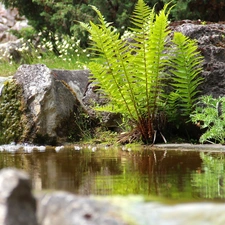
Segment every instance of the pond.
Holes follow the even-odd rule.
[[[181,201],[225,200],[225,150],[211,151],[209,149],[197,151],[193,149],[188,149],[184,150],[180,149],[153,148],[136,150],[117,148],[98,148],[90,146],[82,147],[78,146],[56,147],[10,146],[6,146],[0,146],[0,168],[11,167],[15,167],[26,171],[31,175],[33,187],[35,191],[44,190],[63,190],[82,195],[122,195],[139,194],[153,198],[161,198],[170,200]]]

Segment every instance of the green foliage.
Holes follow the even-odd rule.
[[[96,24],[90,21],[90,25],[80,23],[90,34],[90,38],[92,42],[92,51],[96,52],[96,59],[88,65],[93,75],[93,79],[96,79],[99,84],[101,90],[107,95],[110,100],[109,104],[103,107],[97,108],[100,110],[109,111],[123,114],[125,118],[130,119],[139,131],[144,142],[148,143],[153,140],[154,130],[160,126],[159,115],[159,106],[165,98],[164,87],[168,77],[165,70],[169,66],[173,67],[172,72],[175,76],[173,78],[173,85],[178,92],[182,102],[178,106],[182,106],[183,112],[183,116],[189,114],[195,101],[196,89],[201,79],[195,79],[201,69],[196,69],[200,62],[200,57],[196,57],[196,45],[181,34],[175,34],[173,42],[177,47],[175,52],[171,50],[169,41],[168,16],[171,9],[167,5],[156,15],[154,8],[150,9],[143,0],[139,0],[135,7],[132,22],[135,27],[131,28],[134,38],[134,42],[128,42],[120,39],[120,35],[105,19],[98,9],[92,5],[92,7],[97,14],[100,24]],[[101,57],[101,63],[97,62]]]
[[[51,32],[46,31],[40,32],[34,36],[33,29],[24,29],[16,33],[19,38],[24,37],[19,41],[21,42],[20,46],[19,46],[14,49],[0,49],[0,76],[4,76],[13,75],[17,69],[19,65],[24,64],[44,64],[50,68],[69,69],[67,70],[81,69],[86,68],[86,65],[89,60],[90,54],[88,50],[81,48],[80,41],[73,36],[65,35],[58,35]]]
[[[172,59],[172,64],[169,65],[173,67],[170,72],[173,74],[173,78],[172,85],[176,91],[171,93],[170,98],[170,102],[177,105],[172,105],[172,109],[173,107],[179,108],[179,112],[181,116],[188,117],[193,110],[197,99],[196,94],[198,93],[197,88],[200,83],[201,83],[203,78],[199,77],[198,76],[202,69],[199,65],[202,61],[203,57],[199,55],[199,53],[197,50],[197,45],[195,41],[191,40],[187,37],[186,37],[181,33],[175,31],[173,42],[175,44],[174,55]]]
[[[87,38],[87,32],[79,26],[79,24],[75,21],[81,21],[86,22],[91,21],[96,22],[97,20],[96,16],[88,5],[90,4],[96,6],[105,16],[107,21],[111,21],[121,34],[126,30],[126,28],[131,26],[129,16],[133,10],[136,0],[126,0],[122,1],[110,0],[65,0],[67,1],[59,0],[55,1],[45,0],[47,1],[39,0],[0,0],[7,7],[14,7],[18,8],[21,15],[25,15],[29,22],[29,24],[33,26],[36,31],[41,31],[45,29],[54,33],[70,35],[75,35],[77,39],[81,39],[82,46],[86,46]],[[224,0],[207,0],[203,1],[193,0],[173,0],[173,4],[178,6],[173,8],[172,7],[169,19],[173,20],[193,19],[195,20],[200,19],[204,21],[225,21],[223,10],[224,12],[225,5]],[[164,6],[170,2],[170,0],[146,0],[146,4],[151,8],[155,5],[156,12],[159,12]]]
[[[220,97],[216,99],[211,96],[203,96],[200,101],[194,112],[191,115],[191,121],[199,125],[201,129],[206,129],[206,131],[200,138],[200,142],[204,143],[205,142],[212,142],[224,144],[225,142],[225,97]]]

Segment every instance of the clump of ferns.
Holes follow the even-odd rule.
[[[195,44],[181,33],[175,33],[172,42],[177,48],[171,48],[170,32],[169,25],[168,16],[171,9],[167,3],[157,15],[154,9],[150,9],[142,0],[138,0],[133,13],[132,19],[133,27],[129,30],[134,33],[134,42],[124,42],[111,24],[106,21],[101,13],[96,7],[92,6],[98,16],[99,24],[92,23],[88,24],[80,23],[90,33],[91,49],[95,56],[89,66],[93,79],[98,82],[101,91],[105,93],[109,99],[108,105],[98,107],[97,110],[107,111],[122,114],[133,126],[133,130],[132,134],[139,132],[141,138],[144,143],[154,143],[156,135],[156,130],[160,130],[164,125],[165,121],[166,109],[163,105],[171,97],[164,92],[166,84],[172,86],[179,96],[182,102],[177,107],[182,107],[183,113],[188,114],[196,95],[196,89],[201,79],[196,79],[201,69],[195,69],[199,66],[201,59],[196,52],[197,48]],[[166,73],[167,68],[171,68],[170,73]],[[171,83],[167,82],[172,79]]]

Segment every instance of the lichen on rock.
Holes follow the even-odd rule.
[[[0,144],[20,141],[23,137],[24,127],[24,121],[23,113],[24,107],[23,103],[22,90],[20,86],[12,79],[6,80],[0,97]]]

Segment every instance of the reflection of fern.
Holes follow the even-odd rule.
[[[171,59],[168,34],[171,32],[168,28],[168,5],[167,3],[157,16],[154,9],[150,9],[143,0],[139,0],[136,4],[132,21],[135,28],[131,29],[134,34],[134,42],[128,43],[120,39],[120,36],[110,24],[106,22],[100,11],[93,6],[98,16],[100,23],[97,25],[91,22],[89,25],[81,23],[90,33],[92,44],[92,50],[97,53],[97,59],[90,63],[89,67],[93,75],[99,84],[101,90],[107,95],[110,100],[109,104],[97,109],[105,111],[109,111],[122,114],[128,119],[132,121],[140,132],[144,141],[148,142],[153,140],[154,130],[161,126],[157,122],[158,108],[164,98],[164,84],[167,77],[165,73],[165,68],[171,63]],[[190,45],[186,48],[187,39],[184,40],[178,37],[174,41],[178,50],[181,46],[186,52]],[[189,106],[190,101],[186,101],[185,94],[183,90],[184,85],[178,79],[179,87],[183,103]],[[173,62],[174,70],[177,66],[179,71],[183,71],[187,66],[174,59]],[[181,58],[181,51],[177,50],[176,54]],[[194,89],[188,98],[194,96]],[[187,76],[190,74],[190,70],[185,75]],[[100,58],[102,63],[98,63]],[[183,47],[182,42],[185,42]]]

